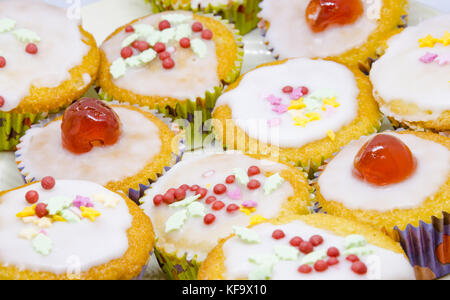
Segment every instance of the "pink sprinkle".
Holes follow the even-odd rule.
[[[425,55],[419,58],[420,61],[427,64],[432,63],[438,56],[438,55],[433,53],[427,52]]]
[[[326,105],[326,110],[324,114],[326,118],[330,117],[336,113],[337,109],[337,108],[334,107],[329,105]]]
[[[242,197],[241,190],[238,188],[234,188],[236,189],[227,192],[228,197],[229,197],[233,200],[240,200]]]
[[[174,47],[168,47],[166,51],[171,54],[175,53],[176,52],[176,48]]]
[[[73,202],[73,206],[79,208],[82,206],[87,207],[94,207],[94,205],[88,197],[84,197],[77,195],[75,200]]]
[[[207,178],[212,176],[216,173],[215,172],[214,170],[211,170],[207,171],[204,173],[202,175],[203,178]]]
[[[277,106],[281,104],[282,100],[282,99],[277,97],[272,94],[265,99],[270,102],[271,105],[273,105]]]
[[[268,120],[267,123],[270,128],[273,127],[279,126],[281,124],[281,120],[280,118],[276,118],[274,119]]]
[[[288,106],[281,104],[280,105],[272,107],[272,111],[277,112],[279,114],[283,114],[287,112],[288,110]]]
[[[440,65],[445,65],[449,63],[450,63],[450,53],[448,53],[446,54],[440,55],[436,60],[436,62]]]
[[[243,206],[247,208],[254,208],[258,206],[258,203],[254,201],[248,200],[247,200],[243,202],[242,205]]]
[[[48,235],[46,231],[47,230],[40,230],[39,233],[41,234]]]
[[[292,93],[290,95],[291,100],[297,100],[304,95],[302,91],[302,88],[300,87],[295,89],[294,89]]]

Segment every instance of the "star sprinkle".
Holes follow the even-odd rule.
[[[237,226],[233,226],[233,233],[237,236],[243,241],[247,243],[253,244],[254,243],[259,243],[262,241],[261,240],[258,234],[254,231],[250,229],[243,227]]]
[[[52,249],[52,240],[47,236],[41,233],[40,232],[32,241],[32,246],[34,250],[35,251],[41,255],[45,256],[49,255]]]
[[[271,105],[275,105],[277,106],[281,104],[282,103],[282,99],[273,95],[272,93],[271,95],[269,95],[266,99]]]
[[[44,218],[39,218],[34,221],[34,224],[40,228],[50,228],[52,225],[52,219],[47,217],[42,217]]]
[[[440,65],[442,65],[440,66],[446,65],[450,63],[450,53],[446,53],[446,54],[441,55],[437,57],[435,61]]]
[[[294,122],[294,125],[297,126],[305,127],[309,122],[309,120],[303,117],[295,117],[293,118]]]
[[[443,44],[445,46],[446,46],[450,45],[450,32],[446,31],[441,39],[439,39],[439,42]]]
[[[53,215],[51,218],[52,222],[67,222],[67,220],[61,216],[59,215]]]
[[[306,113],[305,115],[308,119],[309,122],[317,121],[321,120],[321,115],[319,113],[315,112],[309,112],[311,113]]]
[[[262,216],[262,215],[257,214],[252,216],[251,215],[250,221],[250,225],[255,225],[263,222],[267,220],[267,219]]]
[[[433,48],[435,45],[439,40],[434,38],[430,35],[427,35],[425,38],[419,39],[419,47],[421,48],[428,47]]]
[[[304,102],[303,103],[303,98],[299,98],[301,99],[295,101],[291,101],[291,105],[288,108],[288,110],[300,110],[304,108],[306,108],[306,106]]]
[[[301,87],[300,87],[295,89],[294,89],[290,95],[290,99],[292,100],[296,100],[305,95],[303,94],[302,89]]]
[[[34,224],[36,220],[40,219],[36,216],[28,216],[30,217],[26,217],[22,218],[22,221],[27,224],[33,223]]]
[[[87,207],[94,207],[94,205],[90,199],[89,197],[85,197],[78,195],[77,195],[75,200],[73,202],[73,206],[79,208],[82,206]]]
[[[279,114],[283,114],[287,112],[288,110],[288,106],[284,105],[285,104],[280,104],[280,105],[272,107],[272,111],[273,111]]]
[[[96,210],[95,209],[82,206],[80,208],[82,212],[82,217],[90,219],[93,223],[97,217],[101,216],[101,213]]]
[[[435,60],[438,56],[438,55],[433,53],[427,52],[426,54],[419,58],[419,61],[426,64],[429,64],[435,61]]]
[[[106,195],[104,198],[104,200],[103,205],[107,208],[115,208],[118,204],[120,202],[120,198],[117,197],[112,195]]]
[[[39,234],[39,231],[36,229],[32,227],[29,227],[22,229],[20,233],[19,232],[19,237],[23,239],[30,240],[31,240]]]
[[[242,205],[243,207],[248,208],[254,208],[258,206],[258,203],[255,201],[249,200],[247,200],[243,202]]]
[[[57,196],[49,199],[44,200],[43,203],[47,204],[47,211],[48,209],[50,215],[55,215],[62,211],[63,210],[71,206],[73,202],[73,199],[68,197],[61,196]]]
[[[284,182],[285,180],[278,174],[280,173],[277,173],[266,179],[263,189],[266,196],[270,194],[280,187]]]
[[[248,216],[249,216],[256,211],[256,208],[248,208],[241,206],[239,210]]]
[[[183,226],[186,221],[188,217],[188,213],[186,209],[177,212],[168,218],[165,224],[165,232],[167,233],[178,230]]]
[[[240,189],[236,187],[235,189],[227,191],[227,195],[230,199],[235,200],[241,200],[242,196],[241,191]]]
[[[333,106],[331,107],[338,108],[340,105],[341,104],[336,101],[336,97],[331,97],[333,98],[328,98],[324,100],[323,99],[323,104],[326,105]]]
[[[21,218],[30,217],[35,215],[35,209],[36,205],[32,205],[34,206],[26,207],[20,212],[16,214],[16,217]]]

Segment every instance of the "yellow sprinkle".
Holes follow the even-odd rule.
[[[327,136],[333,141],[335,141],[336,136],[334,132],[335,131],[329,130],[327,132]]]
[[[48,217],[42,217],[44,218],[39,218],[35,220],[34,224],[40,228],[50,228],[52,225],[52,219]]]
[[[258,224],[266,220],[268,220],[262,216],[258,214],[256,215],[251,216],[250,223],[250,225],[253,225]]]
[[[101,216],[101,213],[92,208],[88,208],[88,207],[81,206],[80,208],[82,212],[82,217],[90,219],[93,223],[97,217]]]
[[[431,47],[432,49],[439,40],[434,38],[430,35],[427,35],[425,38],[419,39],[419,46],[422,48],[427,47]]]
[[[244,213],[249,216],[254,212],[256,211],[256,208],[248,208],[241,206],[240,209],[240,211]]]
[[[309,122],[308,119],[307,119],[303,117],[295,117],[294,120],[294,125],[296,126],[300,126],[305,127],[308,122]]]
[[[291,101],[291,105],[288,108],[288,110],[299,110],[305,108],[306,106],[303,101],[303,98],[298,99],[300,100]]]
[[[445,46],[446,46],[450,45],[450,32],[446,31],[442,38],[438,41],[441,43]]]
[[[340,106],[340,105],[341,104],[336,101],[336,97],[332,97],[334,98],[329,98],[324,100],[323,103],[324,105],[328,105],[336,108]]]
[[[53,215],[52,217],[52,221],[55,222],[66,222],[66,220],[62,217],[59,215]]]
[[[34,205],[30,207],[25,207],[24,210],[16,214],[16,217],[21,218],[34,216],[35,214],[35,209],[36,205]]]
[[[306,113],[305,116],[309,119],[309,123],[310,122],[318,120],[321,120],[321,115],[319,113],[315,112],[310,112],[312,113]]]
[[[209,189],[211,185],[212,184],[208,184],[205,186]]]

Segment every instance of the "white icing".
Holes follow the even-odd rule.
[[[308,274],[302,274],[296,270],[302,265],[301,259],[306,256],[299,251],[299,255],[297,259],[293,261],[281,261],[276,263],[273,269],[273,273],[271,279],[276,280],[362,280],[366,279],[401,280],[411,280],[415,279],[413,270],[406,258],[401,254],[372,245],[367,246],[375,252],[370,256],[359,256],[360,260],[366,264],[368,271],[365,275],[358,275],[351,270],[351,263],[342,255],[344,238],[328,231],[310,226],[300,221],[295,221],[284,225],[274,225],[266,223],[258,225],[252,228],[254,232],[258,233],[261,239],[261,243],[255,244],[248,244],[236,237],[231,238],[224,243],[223,248],[225,259],[225,267],[226,271],[224,277],[230,280],[247,278],[249,273],[255,266],[254,264],[249,262],[249,257],[257,255],[274,255],[274,247],[281,245],[289,246],[290,239],[298,235],[305,240],[309,239],[312,235],[321,235],[324,239],[323,244],[315,248],[315,250],[326,250],[330,247],[337,247],[340,251],[339,264],[330,267],[324,272],[317,272],[314,270]],[[279,241],[272,238],[272,232],[277,229],[281,229],[287,236]]]
[[[292,59],[281,65],[262,67],[249,72],[245,75],[237,87],[219,97],[216,107],[227,105],[231,108],[233,121],[251,137],[263,142],[282,147],[301,147],[309,143],[327,137],[327,131],[331,130],[336,132],[349,123],[357,116],[359,91],[353,73],[344,66],[330,61],[301,59]],[[283,104],[287,105],[291,103],[288,95],[282,93],[282,88],[288,85],[295,87],[307,86],[311,93],[320,89],[329,89],[334,91],[337,96],[336,100],[341,104],[331,116],[324,116],[321,120],[308,123],[305,127],[297,126],[289,113],[282,114],[272,111],[270,104],[266,99],[271,94],[283,98]],[[266,121],[278,118],[282,119],[280,125],[270,127]]]
[[[239,211],[230,214],[226,212],[226,208],[231,203],[239,205],[246,200],[256,201],[258,205],[254,214],[259,214],[266,218],[272,218],[278,216],[283,204],[294,192],[290,183],[286,181],[275,191],[269,195],[264,195],[263,188],[265,177],[262,173],[270,171],[276,172],[286,168],[285,166],[277,163],[266,164],[267,161],[254,159],[236,152],[229,152],[222,154],[211,154],[184,160],[176,165],[153,185],[142,200],[144,211],[151,218],[156,235],[166,251],[175,252],[182,256],[186,253],[191,257],[197,255],[197,261],[203,261],[219,240],[232,233],[232,225],[247,226],[250,220],[249,216]],[[197,184],[205,188],[210,184],[208,195],[199,202],[205,204],[208,213],[212,213],[217,217],[212,225],[205,225],[202,217],[189,217],[180,230],[165,233],[165,223],[175,212],[179,212],[182,208],[169,207],[164,203],[156,207],[153,203],[154,195],[163,194],[170,188],[177,188],[183,184],[193,185]],[[233,174],[233,169],[241,168],[247,172],[248,167],[254,165],[261,169],[261,174],[250,178],[260,180],[261,186],[258,190],[250,191],[244,186],[236,182],[230,185],[225,183],[225,177]],[[229,192],[237,187],[241,188],[242,200],[232,200],[226,195],[215,195],[217,199],[224,202],[226,206],[220,211],[211,210],[210,205],[206,205],[204,200],[210,195],[214,195],[213,188],[219,183],[226,184]],[[201,175],[213,170],[210,177],[205,178]]]
[[[394,100],[402,100],[408,104],[415,104],[423,111],[430,111],[431,114],[420,113],[413,115],[399,115],[392,112],[384,105],[380,106],[384,113],[401,121],[427,121],[435,119],[442,113],[450,110],[450,101],[448,95],[450,95],[450,63],[442,66],[435,62],[427,64],[418,60],[428,52],[440,55],[450,55],[450,47],[437,43],[434,48],[427,47],[419,48],[419,39],[425,38],[428,34],[440,39],[446,31],[450,32],[450,15],[444,15],[429,19],[416,26],[409,27],[389,40],[389,47],[384,55],[373,64],[370,74],[370,78],[373,84],[375,97],[380,97],[383,101],[388,103]]]
[[[93,182],[80,181],[57,180],[55,187],[50,190],[44,190],[39,183],[33,184],[5,194],[0,199],[0,246],[0,264],[5,267],[14,266],[22,270],[49,272],[56,274],[64,274],[78,269],[82,272],[123,256],[128,249],[128,242],[127,231],[131,226],[132,219],[125,201],[118,195]],[[30,241],[19,237],[19,233],[25,228],[32,226],[39,231],[40,229],[33,225],[26,224],[15,215],[29,205],[25,200],[25,193],[30,190],[36,190],[39,194],[39,201],[57,196],[63,196],[74,198],[78,195],[92,198],[96,194],[110,195],[121,200],[115,208],[107,208],[95,201],[94,209],[100,212],[101,216],[96,219],[94,223],[84,217],[80,223],[56,222],[49,228],[45,229],[47,235],[52,241],[53,246],[49,256],[43,256],[34,251]]]
[[[314,33],[310,28],[305,19],[305,12],[310,0],[265,0],[259,5],[262,9],[259,16],[270,23],[270,26],[266,33],[266,39],[274,50],[274,55],[280,55],[281,58],[298,57],[325,57],[338,55],[361,45],[366,42],[371,33],[376,29],[378,17],[381,10],[381,1],[363,1],[364,7],[364,14],[353,24],[329,28],[320,33]]]
[[[78,27],[80,23],[67,17],[64,9],[51,6],[38,1],[24,0],[20,1],[14,0],[5,0],[0,2],[0,18],[10,18],[17,22],[16,29],[30,29],[40,37],[41,41],[36,43],[39,51],[36,55],[30,55],[25,50],[27,44],[19,41],[12,32],[0,33],[0,43],[1,55],[5,57],[7,63],[5,67],[0,70],[0,87],[1,95],[5,100],[4,106],[0,108],[1,111],[9,111],[17,107],[23,98],[29,95],[30,87],[33,86],[41,88],[54,88],[70,78],[69,70],[82,63],[83,57],[89,52],[89,47],[82,42],[82,36]]]
[[[413,175],[401,183],[380,187],[375,186],[359,179],[352,174],[354,159],[359,150],[372,137],[363,137],[343,148],[341,152],[329,163],[319,178],[320,191],[326,201],[337,201],[350,209],[376,210],[382,212],[398,209],[408,209],[417,207],[429,197],[433,196],[447,180],[450,173],[450,152],[446,147],[431,141],[420,138],[410,134],[404,134],[386,133],[397,137],[408,146],[417,162],[417,168]]]
[[[22,145],[19,151],[21,163],[18,167],[25,167],[24,172],[29,173],[28,177],[39,179],[49,175],[59,179],[76,179],[89,180],[104,185],[112,181],[118,181],[137,174],[144,166],[152,161],[153,157],[159,153],[161,146],[161,141],[159,137],[159,128],[139,112],[118,106],[112,106],[120,118],[122,125],[122,131],[120,139],[115,145],[104,147],[94,147],[90,152],[78,155],[63,148],[61,134],[61,121],[56,121],[43,128],[37,127],[30,129],[22,139]]]
[[[175,62],[175,67],[170,70],[163,69],[160,59],[156,59],[142,67],[132,68],[127,69],[125,75],[114,80],[114,84],[119,87],[140,95],[169,97],[181,100],[203,98],[206,90],[211,91],[216,87],[220,86],[220,82],[217,71],[218,65],[215,42],[211,41],[204,41],[208,51],[202,59],[192,53],[192,49],[184,49],[178,46],[175,53],[172,54],[172,58]],[[108,60],[111,63],[120,57],[123,40],[131,34],[122,31],[117,34],[104,43],[101,48],[105,53]],[[161,20],[162,16],[173,14],[173,11],[145,17],[132,25],[145,24],[149,24],[156,28]],[[192,12],[177,12],[177,14],[192,15]],[[200,36],[200,33],[194,33],[192,37]],[[194,22],[192,19],[189,24]]]

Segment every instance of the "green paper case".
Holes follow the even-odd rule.
[[[201,263],[198,263],[195,257],[192,259],[187,259],[187,253],[181,259],[175,254],[168,254],[161,250],[155,247],[155,255],[161,268],[170,280],[196,280]]]
[[[37,123],[44,118],[46,114],[22,114],[7,112],[0,112],[0,151],[5,151],[14,150],[19,143],[21,138],[25,133],[32,125]]]

